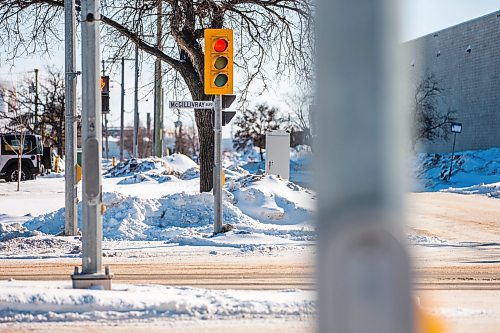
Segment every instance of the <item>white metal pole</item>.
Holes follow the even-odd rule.
[[[102,258],[102,184],[101,180],[102,160],[102,137],[100,91],[100,77],[99,73],[100,57],[100,47],[99,24],[100,20],[99,1],[95,0],[83,0],[81,9],[82,21],[82,129],[83,155],[83,192],[82,247],[82,259],[83,265],[82,274],[97,274],[101,272]]]
[[[318,331],[322,333],[397,333],[414,331],[409,262],[405,248],[402,244],[404,220],[403,212],[405,167],[403,149],[407,141],[404,133],[408,126],[404,120],[405,108],[401,102],[406,99],[405,82],[400,76],[404,71],[401,65],[397,20],[398,0],[319,0],[317,8],[317,26],[316,51],[317,79],[314,129],[318,139],[315,143],[315,170],[318,205],[317,221],[319,238],[318,247],[319,316]]]
[[[77,147],[76,116],[76,68],[75,45],[76,36],[75,31],[75,4],[74,0],[65,0],[64,6],[65,10],[65,227],[64,234],[67,236],[73,236],[77,234],[77,196],[76,171],[76,161],[75,156]]]
[[[215,95],[214,100],[214,117],[215,121],[214,128],[214,167],[213,184],[214,206],[214,234],[217,234],[221,232],[223,223],[222,194],[221,171],[222,173],[222,152],[221,148],[222,140],[222,100],[221,95]]]

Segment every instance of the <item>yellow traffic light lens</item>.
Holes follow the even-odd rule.
[[[228,42],[224,39],[217,39],[214,44],[214,50],[217,52],[222,52],[226,50],[228,46]]]
[[[228,78],[227,75],[223,74],[218,74],[215,79],[214,84],[215,82],[215,86],[219,87],[223,87],[228,82]]]
[[[228,62],[228,59],[226,57],[220,56],[222,57],[218,57],[215,62],[214,67],[219,70],[223,69],[227,66]]]

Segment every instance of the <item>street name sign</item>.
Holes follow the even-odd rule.
[[[213,101],[169,101],[169,106],[170,108],[185,109],[213,109],[214,103]]]

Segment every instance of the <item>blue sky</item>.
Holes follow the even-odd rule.
[[[401,0],[401,40],[405,41],[490,13],[500,9],[500,2],[496,0]],[[22,77],[22,73],[31,71],[35,68],[43,69],[48,63],[63,69],[63,47],[62,42],[58,49],[54,49],[54,55],[43,57],[35,57],[18,60],[12,68],[10,64],[0,63],[0,80],[15,80]],[[132,124],[133,92],[133,62],[129,62],[126,74],[127,80],[126,115],[125,124]],[[118,126],[119,122],[120,85],[112,83],[111,96],[112,111],[109,119],[111,126]],[[152,112],[152,97],[146,97],[140,103],[141,121],[146,118],[145,112]],[[286,98],[271,90],[268,95],[261,98],[278,103],[279,99]],[[171,111],[166,108],[166,120],[165,124],[169,127],[173,127],[174,116]],[[142,85],[152,81],[151,71],[146,71],[141,78]],[[117,71],[113,76],[114,80],[120,81],[120,75]],[[275,84],[276,90],[284,88],[282,84]],[[145,68],[153,68],[153,63],[144,65]],[[187,116],[184,120],[188,121],[192,117]],[[291,86],[288,93],[294,90]],[[224,131],[229,132],[229,126]],[[171,98],[167,94],[167,100]],[[8,75],[9,71],[13,73]]]

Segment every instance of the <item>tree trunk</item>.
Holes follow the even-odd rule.
[[[200,192],[210,192],[213,187],[214,152],[214,135],[212,121],[212,110],[201,110],[196,112],[196,121],[198,129],[200,148],[199,162],[200,164]]]
[[[199,163],[200,167],[200,192],[210,192],[213,187],[214,152],[214,132],[212,115],[213,111],[212,109],[195,110],[195,119],[198,130],[200,147]],[[204,95],[204,88],[203,77],[197,73],[189,58],[188,58],[181,68],[179,70],[190,92],[191,96],[194,101],[208,100],[212,100],[212,96]]]

